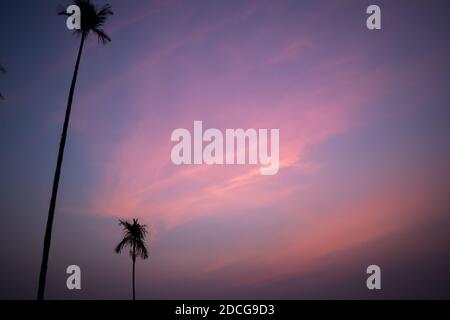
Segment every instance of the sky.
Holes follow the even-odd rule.
[[[45,297],[52,299],[129,299],[131,295],[131,260],[127,254],[117,255],[113,249],[122,238],[118,220],[136,218],[149,227],[149,259],[136,262],[137,299],[305,299],[450,298],[450,192],[450,44],[448,40],[450,5],[448,1],[377,1],[382,13],[382,30],[366,29],[366,9],[373,1],[265,1],[180,1],[110,1],[114,12],[103,27],[113,40],[103,47],[91,33],[81,59],[57,203]],[[46,219],[66,103],[80,39],[67,30],[64,17],[55,15],[60,1],[11,1],[0,4],[0,62],[8,71],[0,77],[0,89],[6,99],[0,102],[0,239],[2,246],[0,269],[0,299],[35,299]],[[204,128],[278,128],[280,132],[280,169],[276,175],[263,176],[256,165],[174,165],[169,156],[174,145],[169,136],[177,127],[192,130],[195,119],[203,121]],[[382,269],[382,290],[370,291],[366,288],[366,268],[374,263]],[[82,274],[82,290],[66,289],[66,266],[79,264]]]

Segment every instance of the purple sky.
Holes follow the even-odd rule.
[[[449,298],[450,228],[450,141],[450,45],[448,39],[450,7],[449,1],[376,1],[382,10],[382,31],[368,31],[365,25],[367,1],[110,1],[115,14],[104,25],[113,42],[101,47],[91,34],[82,56],[58,198],[48,275],[47,298],[129,299],[131,288],[131,261],[127,255],[116,255],[112,250],[122,235],[116,219],[137,217],[150,228],[150,259],[137,262],[137,298]],[[0,268],[0,298],[35,298],[50,192],[66,101],[79,41],[66,29],[64,18],[56,15],[57,1],[28,1],[25,10],[23,3],[9,2],[0,5],[1,62],[9,72],[0,76],[0,90],[7,99],[0,102],[0,238],[3,244]],[[273,176],[260,176],[256,166],[174,166],[170,160],[171,132],[179,127],[192,130],[193,120],[202,120],[205,128],[280,128],[280,172]],[[372,263],[382,267],[383,291],[370,293],[365,286],[365,268]],[[67,291],[65,268],[72,263],[82,268],[82,291]]]

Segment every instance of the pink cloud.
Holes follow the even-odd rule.
[[[139,120],[134,127],[113,150],[107,167],[99,184],[93,200],[94,212],[123,216],[148,215],[150,219],[167,226],[172,226],[205,216],[218,214],[217,209],[230,206],[230,199],[233,199],[231,207],[244,209],[257,206],[265,206],[269,203],[273,203],[294,192],[299,187],[285,182],[287,176],[285,169],[289,168],[298,172],[306,174],[314,172],[319,165],[308,160],[307,153],[314,146],[352,127],[355,110],[371,99],[373,95],[366,95],[365,89],[356,90],[351,80],[345,87],[346,79],[339,79],[340,86],[335,89],[329,86],[317,92],[299,95],[293,92],[280,101],[278,105],[269,105],[263,100],[253,102],[252,106],[247,107],[248,120],[246,127],[279,127],[281,131],[281,169],[278,175],[270,179],[259,175],[255,166],[228,166],[176,167],[170,161],[170,149],[172,145],[169,140],[171,130],[176,129],[161,123],[155,113],[145,107],[153,98],[140,97]],[[210,106],[190,106],[186,109],[202,111],[205,116],[205,125],[208,126],[208,114],[205,110]],[[342,92],[341,87],[350,88],[355,91],[351,96]],[[235,123],[234,112],[230,112],[228,118]],[[325,81],[334,82],[334,77],[324,77]],[[193,122],[183,121],[190,128]],[[228,101],[220,101],[224,107]],[[182,115],[189,118],[188,114]],[[229,210],[235,212],[240,210]]]
[[[271,64],[276,64],[289,62],[299,58],[303,50],[307,50],[313,47],[313,45],[310,40],[294,39],[286,46],[282,48],[275,54],[269,58],[268,63]]]

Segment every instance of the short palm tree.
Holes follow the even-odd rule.
[[[47,269],[51,240],[53,221],[61,169],[63,158],[73,98],[80,60],[84,43],[86,39],[91,31],[97,36],[99,42],[105,44],[111,41],[110,37],[103,31],[102,27],[108,17],[113,14],[110,4],[105,5],[99,9],[88,0],[75,0],[74,4],[80,8],[81,20],[81,28],[74,32],[82,37],[81,39],[69,93],[61,139],[59,148],[56,168],[54,176],[52,191],[46,228],[45,232],[43,254],[40,272],[38,292],[38,300],[42,300],[44,297]],[[59,14],[62,15],[68,15],[63,9]]]
[[[0,73],[4,74],[6,73],[6,69],[1,65],[0,66]],[[0,91],[0,100],[3,100],[4,98],[2,94],[1,93]]]
[[[115,251],[116,253],[120,253],[125,247],[129,247],[129,252],[132,259],[132,282],[133,300],[135,300],[135,266],[136,258],[147,259],[148,257],[148,251],[145,243],[145,239],[147,235],[147,225],[139,225],[138,219],[133,219],[132,223],[125,220],[119,220],[119,224],[123,229],[123,238],[120,243],[116,246]]]

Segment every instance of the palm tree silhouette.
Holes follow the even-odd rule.
[[[84,43],[86,39],[91,31],[96,34],[99,42],[105,44],[111,41],[110,37],[103,31],[102,27],[109,15],[113,15],[110,4],[105,5],[99,9],[88,0],[75,0],[74,4],[80,8],[81,20],[81,28],[74,32],[82,37],[79,48],[74,71],[69,93],[61,139],[59,148],[56,168],[54,176],[52,191],[46,228],[45,232],[43,252],[42,260],[39,279],[38,296],[38,300],[43,300],[44,296],[48,261],[50,248],[53,221],[61,169],[68,128],[73,98],[80,60]],[[57,14],[64,15],[69,15],[63,10]]]
[[[0,66],[0,73],[4,74],[6,73],[6,69],[1,65]],[[1,93],[0,91],[0,100],[4,100],[4,98],[2,94]]]
[[[125,220],[119,220],[119,225],[123,226],[123,238],[120,243],[116,246],[115,251],[117,253],[121,253],[122,249],[126,247],[130,247],[130,255],[132,259],[132,280],[133,300],[135,300],[135,266],[136,258],[139,257],[142,259],[148,259],[148,251],[145,244],[145,240],[147,233],[147,225],[141,225],[138,223],[138,219],[133,219],[132,223]]]

